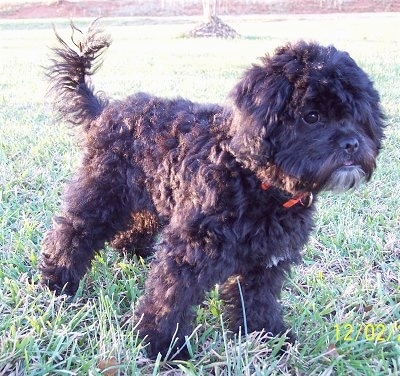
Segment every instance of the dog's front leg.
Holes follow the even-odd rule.
[[[201,240],[188,239],[180,233],[179,235],[169,234],[165,231],[162,236],[162,241],[154,259],[151,264],[149,275],[146,282],[144,295],[139,301],[138,306],[135,310],[135,319],[138,323],[139,334],[148,343],[147,350],[149,358],[154,358],[160,353],[171,358],[179,349],[183,349],[174,358],[187,358],[187,351],[184,345],[186,336],[190,335],[195,314],[194,307],[202,302],[206,291],[210,290],[215,284],[227,278],[232,272],[233,266],[218,260],[218,250],[208,242],[208,250],[212,247],[216,252],[206,252]]]
[[[247,329],[248,334],[254,331],[263,331],[271,333],[274,335],[280,335],[286,333],[286,327],[283,319],[281,306],[278,300],[280,295],[285,276],[290,268],[290,263],[286,262],[282,262],[276,266],[269,267],[261,265],[256,266],[244,271],[241,275],[236,278],[231,278],[222,286],[220,294],[222,299],[225,303],[225,307],[228,315],[229,325],[232,330],[236,332],[241,328],[242,333]],[[289,340],[292,340],[292,334],[288,333]]]

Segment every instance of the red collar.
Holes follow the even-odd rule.
[[[285,208],[290,208],[298,204],[302,205],[302,206],[307,208],[310,207],[313,201],[313,196],[312,192],[302,192],[297,195],[292,197],[287,200],[285,199],[281,205]],[[273,186],[266,182],[262,182],[264,183],[261,183],[261,189],[266,190],[267,190],[273,187]]]

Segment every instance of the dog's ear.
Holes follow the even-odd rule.
[[[271,156],[273,146],[270,139],[270,135],[274,132],[274,128],[278,126],[282,117],[289,115],[286,112],[293,90],[293,88],[283,71],[270,66],[270,60],[265,58],[262,65],[253,65],[244,75],[231,92],[229,97],[232,114],[232,121],[230,129],[231,143],[231,150],[238,160],[245,164],[252,163],[265,163]]]
[[[353,116],[359,123],[364,125],[364,129],[370,138],[375,144],[378,150],[381,148],[381,142],[384,137],[383,131],[386,126],[386,117],[384,114],[380,104],[380,98],[379,93],[375,89],[372,82],[369,78],[363,71],[359,70],[358,75],[357,86],[353,88],[354,95],[357,95],[355,102],[354,100]]]

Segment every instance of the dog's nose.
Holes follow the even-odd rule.
[[[345,150],[347,153],[352,154],[356,152],[359,146],[359,142],[358,142],[357,138],[353,137],[347,137],[340,140],[339,144],[341,148]]]

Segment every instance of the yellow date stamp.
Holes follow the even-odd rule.
[[[350,323],[338,323],[334,325],[335,333],[335,338],[336,342],[341,341],[353,341],[364,340],[374,342],[384,342],[395,341],[400,342],[400,323],[394,322],[389,324],[385,323],[362,323],[358,325]]]

